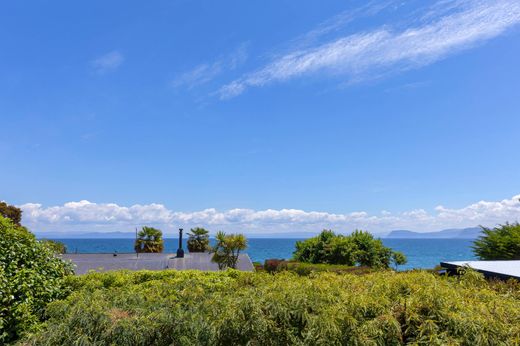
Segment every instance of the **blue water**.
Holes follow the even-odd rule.
[[[385,245],[395,250],[403,252],[408,257],[408,263],[399,269],[425,268],[433,268],[442,261],[468,260],[475,259],[471,250],[472,240],[460,239],[382,239]],[[134,239],[56,239],[66,244],[68,253],[110,253],[116,251],[121,253],[128,252],[133,252]],[[259,239],[249,238],[247,252],[252,260],[260,262],[270,258],[282,258],[287,259],[291,258],[297,239]],[[165,243],[165,252],[175,253],[178,247],[178,239],[166,238]],[[186,250],[186,244],[184,240],[184,246]]]

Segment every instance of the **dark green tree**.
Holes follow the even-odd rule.
[[[17,339],[20,335],[29,330],[43,318],[43,311],[46,304],[54,300],[62,298],[66,294],[65,285],[65,276],[72,274],[72,266],[58,258],[53,251],[43,242],[37,241],[34,235],[25,228],[17,225],[10,219],[0,216],[0,344],[4,344]]]
[[[197,228],[192,228],[188,234],[188,238],[187,245],[189,252],[204,252],[209,249],[209,231],[205,229],[200,227],[195,227]]]
[[[231,268],[236,269],[239,257],[240,251],[247,249],[247,240],[243,234],[230,234],[228,235],[221,231],[219,231],[216,236],[216,245],[210,250],[213,254],[212,261],[218,264],[219,269]]]
[[[481,227],[483,235],[474,241],[473,250],[476,256],[483,260],[520,260],[520,225],[517,221],[516,223],[508,223],[492,228]]]
[[[368,232],[356,230],[350,235],[338,235],[330,230],[324,230],[318,236],[302,241],[296,242],[296,249],[293,256],[296,261],[318,264],[319,263],[349,265],[353,266],[356,265],[380,268],[388,268],[393,261],[396,264],[402,264],[406,263],[406,257],[402,254],[384,246],[380,239],[376,239]]]
[[[0,202],[0,216],[2,216],[5,218],[12,219],[13,223],[19,226],[21,225],[22,211],[22,210],[14,206],[10,205],[4,202]]]
[[[392,262],[394,263],[396,271],[399,265],[403,265],[407,263],[407,259],[405,255],[401,252],[395,251],[392,254]]]
[[[162,237],[162,231],[158,229],[151,227],[144,226],[139,232],[136,240],[134,246],[135,251],[139,253],[159,253],[163,252],[164,246],[164,241]]]

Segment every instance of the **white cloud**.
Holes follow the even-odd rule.
[[[191,212],[172,211],[161,204],[135,205],[126,207],[111,203],[93,203],[88,201],[70,202],[60,206],[43,207],[41,204],[29,203],[19,206],[23,211],[23,223],[35,231],[130,231],[135,227],[148,224],[156,225],[163,228],[166,232],[171,232],[179,226],[185,227],[204,226],[212,230],[240,231],[250,233],[270,233],[295,231],[302,232],[316,232],[324,228],[331,228],[340,232],[349,232],[357,228],[364,229],[374,232],[382,232],[398,229],[409,229],[419,231],[441,230],[447,228],[472,227],[480,224],[490,226],[509,221],[513,222],[520,219],[520,194],[510,199],[492,202],[481,201],[459,209],[451,209],[439,205],[432,213],[419,209],[397,213],[385,211],[372,215],[366,212],[360,211],[343,214],[293,209],[268,210],[234,209],[226,211],[219,211],[213,208]]]
[[[172,81],[172,86],[175,88],[179,88],[183,87],[190,89],[207,83],[213,80],[225,71],[231,71],[235,69],[246,61],[248,56],[247,49],[247,44],[243,43],[230,54],[211,63],[207,63],[201,64],[188,71],[181,74]]]
[[[469,48],[501,34],[512,27],[520,23],[520,2],[516,0],[472,0],[470,1],[451,1],[448,6],[445,1],[438,2],[423,15],[419,23],[400,29],[392,29],[392,25],[384,25],[374,30],[361,32],[335,38],[325,43],[305,49],[298,49],[276,58],[262,68],[246,75],[223,86],[218,92],[222,99],[235,97],[251,87],[258,87],[317,73],[344,77],[350,82],[362,80],[394,71],[399,71],[427,65],[460,51]],[[325,29],[329,31],[337,27],[336,23]],[[311,32],[321,33],[323,29]]]
[[[205,84],[212,80],[217,76],[223,71],[223,65],[222,61],[217,61],[211,64],[202,64],[197,66],[191,70],[182,74],[172,81],[172,86],[175,88],[186,87],[189,89],[200,85]]]
[[[91,62],[92,66],[97,73],[103,74],[117,69],[124,61],[124,57],[119,51],[113,51],[99,57]]]

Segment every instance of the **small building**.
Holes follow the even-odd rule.
[[[498,261],[466,261],[444,262],[440,263],[441,267],[446,269],[449,274],[457,274],[458,269],[464,267],[468,267],[483,274],[487,278],[495,278],[505,280],[512,278],[520,280],[520,260],[502,260]]]
[[[177,258],[175,254],[157,253],[141,253],[137,255],[136,253],[80,253],[76,254],[62,254],[63,260],[69,260],[75,265],[75,274],[80,275],[93,271],[109,271],[126,269],[129,270],[164,270],[168,269],[181,270],[191,270],[214,271],[219,270],[217,264],[211,261],[212,254],[206,253],[191,253],[185,254],[183,258]],[[243,271],[254,271],[254,267],[251,260],[246,253],[240,254],[237,266],[237,269]]]

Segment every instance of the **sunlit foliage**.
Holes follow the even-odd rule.
[[[242,234],[226,234],[220,230],[215,237],[216,242],[211,251],[213,254],[212,261],[218,264],[219,269],[232,268],[236,268],[239,258],[240,251],[247,249],[247,241],[246,237]]]
[[[517,223],[508,223],[492,228],[481,227],[483,235],[476,240],[473,247],[475,253],[481,260],[520,260],[520,223],[516,222]]]
[[[70,284],[76,291],[65,300],[51,303],[48,309],[48,320],[41,330],[23,341],[25,345],[264,345],[512,345],[520,343],[520,291],[517,283],[487,283],[479,273],[470,272],[459,278],[440,277],[426,272],[397,273],[390,270],[363,275],[320,273],[302,276],[286,271],[276,274],[239,272],[230,270],[222,272],[206,272],[184,271],[95,273],[72,278]]]
[[[36,240],[35,236],[22,226],[18,226],[9,219],[0,216],[0,345],[15,339],[36,326],[43,315],[43,309],[47,303],[64,296],[66,292],[64,278],[71,273],[71,266],[55,256],[55,252],[46,244]]]
[[[139,232],[135,241],[134,248],[136,252],[141,253],[159,253],[163,252],[164,246],[164,242],[162,232],[161,230],[150,227],[144,226]]]
[[[187,245],[189,252],[204,252],[209,250],[209,231],[205,229],[200,227],[196,227],[191,229],[188,235]]]
[[[65,244],[59,241],[56,240],[44,239],[39,240],[42,242],[50,248],[54,253],[59,254],[66,254],[67,252],[67,248]]]
[[[296,242],[296,249],[294,253],[294,260],[302,262],[313,263],[340,264],[352,266],[356,265],[380,268],[388,268],[392,262],[396,265],[406,264],[406,257],[401,253],[384,246],[380,239],[376,239],[368,232],[356,230],[351,235],[339,235],[330,230],[323,230],[318,236],[301,241]]]

